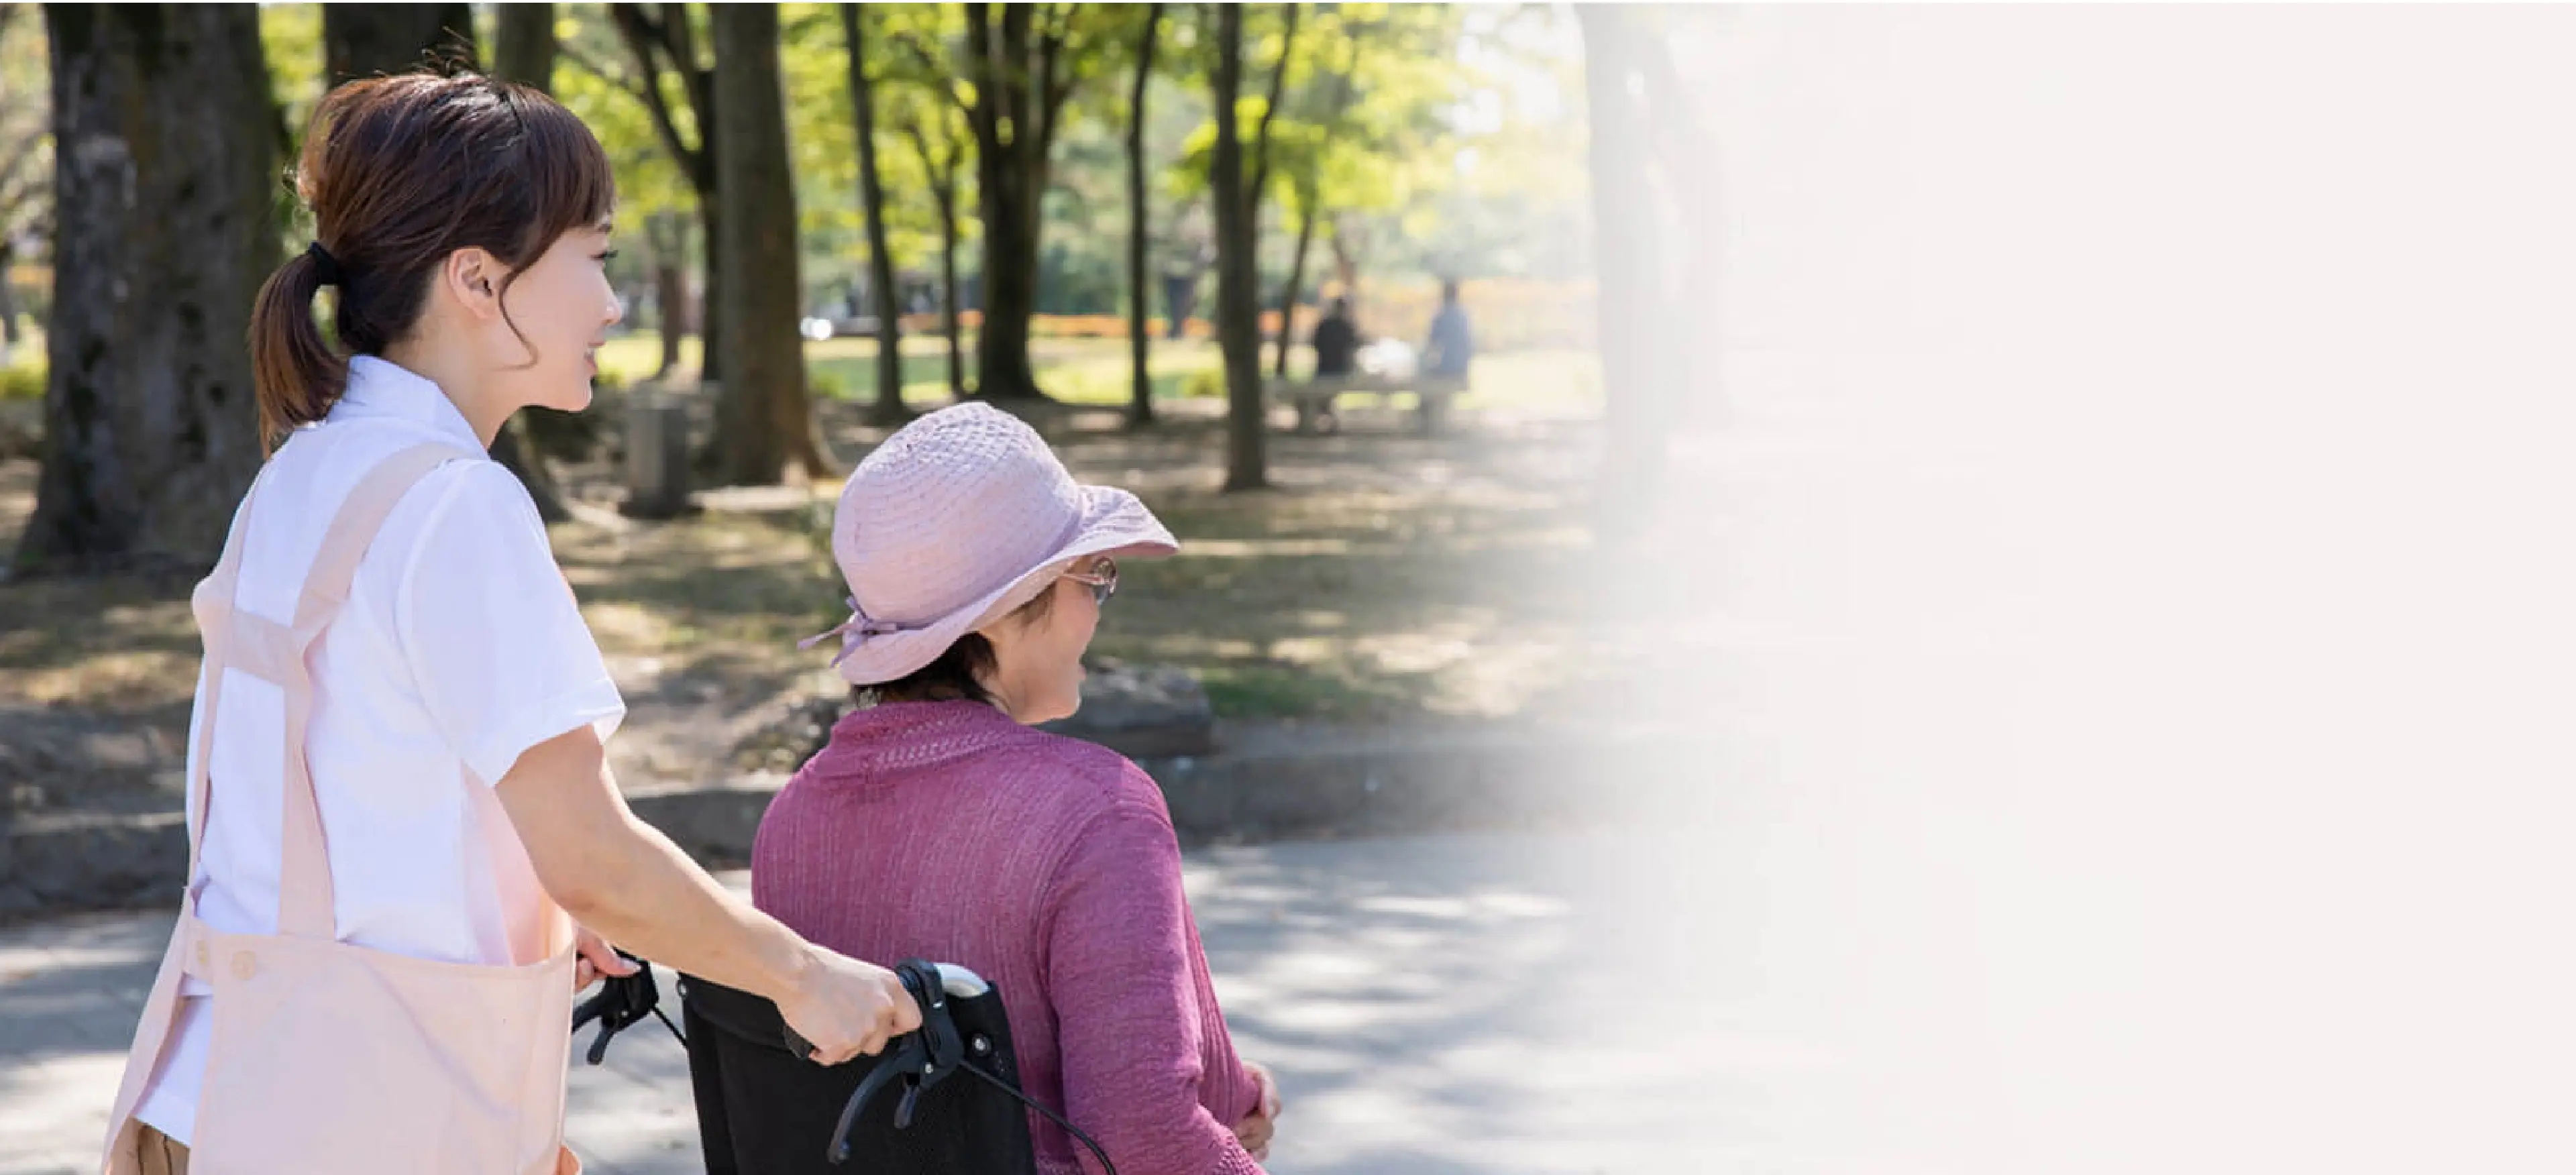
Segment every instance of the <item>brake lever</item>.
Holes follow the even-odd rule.
[[[638,966],[635,973],[628,976],[603,978],[599,991],[576,1008],[569,1028],[576,1033],[595,1020],[600,1024],[599,1033],[586,1053],[587,1064],[601,1066],[610,1040],[625,1029],[639,1023],[648,1015],[659,1016],[658,1004],[659,990],[652,977],[649,962],[621,949],[618,954]]]
[[[898,1131],[911,1128],[922,1092],[958,1069],[963,1061],[963,1043],[947,1007],[943,980],[935,965],[919,960],[909,960],[896,969],[899,978],[921,1008],[921,1027],[898,1038],[895,1051],[869,1072],[845,1104],[827,1151],[827,1160],[835,1165],[847,1161],[851,1148],[848,1135],[863,1111],[887,1085],[900,1078],[906,1089],[898,1104],[894,1121]],[[803,1042],[789,1030],[791,1048]]]

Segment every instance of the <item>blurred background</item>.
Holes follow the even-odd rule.
[[[1582,942],[1591,861],[1636,847],[1596,830],[1634,812],[1671,733],[1632,714],[1646,630],[1591,631],[1655,498],[1656,400],[1707,377],[1684,320],[1712,241],[1688,230],[1710,144],[1672,47],[1707,22],[1660,10],[1503,5],[0,4],[0,807],[0,1170],[79,1169],[105,1095],[186,848],[179,816],[197,639],[186,601],[262,457],[242,336],[260,280],[314,235],[290,181],[316,102],[338,81],[406,70],[480,70],[547,90],[593,127],[617,169],[619,251],[608,270],[624,310],[586,413],[523,413],[494,447],[528,487],[632,711],[610,753],[633,806],[714,868],[739,869],[761,809],[850,701],[822,658],[794,645],[845,612],[827,541],[840,478],[904,420],[968,397],[1010,409],[1042,430],[1079,475],[1139,492],[1183,539],[1183,557],[1130,567],[1097,639],[1076,734],[1135,756],[1166,786],[1243,1047],[1279,1066],[1310,1127],[1276,1153],[1279,1170],[1549,1169],[1591,1152],[1585,1096],[1563,1104],[1553,1071],[1496,1081],[1491,1059],[1575,1028],[1525,1011],[1529,984]],[[576,1080],[573,1143],[604,1170],[694,1170],[686,1084],[669,1041],[636,1040]]]

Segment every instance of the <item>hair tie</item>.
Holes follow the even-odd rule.
[[[338,261],[317,240],[310,243],[305,254],[316,262],[318,284],[327,286],[343,284],[343,273]]]

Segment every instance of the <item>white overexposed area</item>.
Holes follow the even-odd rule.
[[[1671,48],[1713,134],[1722,273],[1691,319],[1716,368],[1676,456],[1661,567],[1689,606],[1663,621],[1662,699],[1722,744],[1704,776],[1712,890],[1693,895],[1706,966],[1659,989],[1704,983],[1742,1024],[1839,1025],[1819,1060],[1852,1081],[1754,1084],[1814,1130],[1738,1164],[1714,1150],[1704,1169],[2040,1172],[2558,1170],[2576,1160],[2566,1107],[2576,1103],[2576,961],[2564,932],[2576,818],[2576,547],[2576,70],[2576,11],[2542,8],[2149,7],[1855,8],[1816,6],[1699,13]],[[1718,1131],[1736,1090],[1709,1088],[1703,1123]]]

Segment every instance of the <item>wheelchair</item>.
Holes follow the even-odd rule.
[[[675,1026],[661,1010],[649,963],[627,954],[639,967],[633,976],[609,978],[575,1013],[573,1031],[600,1026],[586,1060],[599,1065],[612,1037],[649,1016],[661,1020],[686,1051],[707,1175],[1036,1175],[1027,1112],[1035,1112],[1064,1129],[1115,1175],[1107,1152],[1063,1116],[1022,1092],[1001,993],[965,967],[910,959],[895,970],[921,1011],[922,1026],[889,1042],[884,1052],[836,1066],[818,1065],[770,1000],[689,975],[678,976],[682,1022]]]

